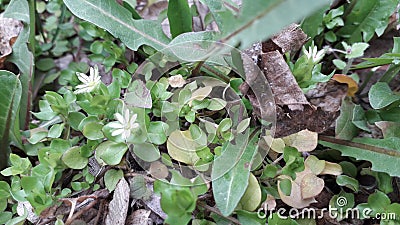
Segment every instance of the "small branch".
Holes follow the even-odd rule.
[[[214,207],[212,207],[202,202],[197,202],[197,205],[203,208],[220,216],[223,217],[232,222],[235,224],[241,225],[240,221],[235,218],[231,217],[230,216],[226,217],[223,215],[222,214],[219,210]]]

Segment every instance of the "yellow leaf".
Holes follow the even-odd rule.
[[[257,180],[255,176],[251,173],[250,174],[249,179],[249,183],[246,190],[239,203],[238,204],[238,208],[249,211],[253,211],[257,209],[257,208],[260,204],[261,200],[261,189]]]
[[[196,149],[198,145],[193,139],[191,135],[189,130],[184,131],[176,130],[170,134],[170,135],[167,141],[167,147],[169,155],[174,159],[180,162],[182,162],[191,165],[195,164],[200,158],[197,156]]]
[[[358,90],[358,85],[356,81],[350,77],[346,75],[342,74],[336,74],[331,78],[334,80],[340,83],[344,83],[348,85],[348,88],[347,95],[353,97]]]
[[[282,138],[284,142],[287,146],[295,147],[299,152],[308,152],[313,150],[317,147],[318,141],[318,133],[310,131],[306,129],[299,132]]]

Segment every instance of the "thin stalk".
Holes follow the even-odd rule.
[[[60,25],[64,20],[66,12],[66,6],[67,5],[63,4],[62,3],[61,14],[58,21],[58,25],[56,29],[56,31],[51,41],[51,43],[53,46],[55,42],[57,37],[58,37],[60,30]]]

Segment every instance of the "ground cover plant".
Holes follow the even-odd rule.
[[[400,120],[399,74],[400,69],[399,8],[399,0],[346,1],[276,0],[136,0],[18,0],[0,1],[0,210],[0,224],[282,224],[400,224]]]

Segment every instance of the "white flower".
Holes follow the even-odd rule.
[[[140,124],[136,123],[137,115],[137,114],[130,115],[129,109],[125,109],[123,113],[123,115],[119,113],[115,113],[114,115],[117,120],[113,122],[109,123],[109,126],[114,129],[111,134],[112,136],[116,136],[121,135],[122,139],[126,140],[130,137],[131,133],[132,130],[138,128]]]
[[[93,69],[91,66],[90,70],[90,74],[88,77],[86,74],[78,72],[76,72],[76,74],[78,78],[83,84],[79,85],[76,86],[76,90],[74,92],[75,94],[84,93],[86,92],[89,93],[96,89],[99,85],[101,81],[100,78],[97,65]]]
[[[318,63],[325,55],[326,51],[325,49],[318,51],[317,46],[313,46],[313,47],[310,46],[308,52],[303,46],[303,51],[304,55],[306,55],[309,60],[311,59],[314,64]]]

